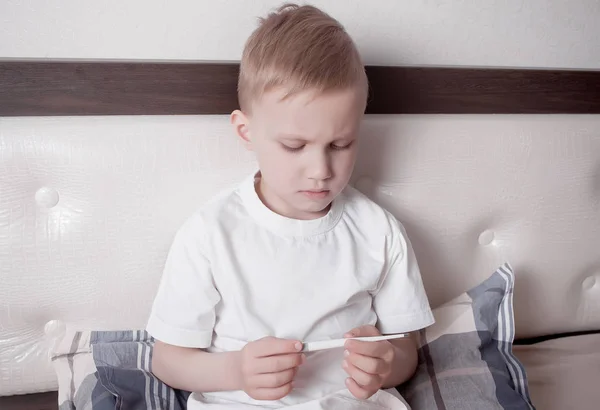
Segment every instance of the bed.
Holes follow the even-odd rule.
[[[173,234],[186,216],[215,193],[254,171],[254,161],[230,132],[226,113],[235,106],[235,64],[135,63],[0,61],[0,216],[0,409],[57,409],[59,381],[49,353],[68,328],[82,331],[143,329]],[[415,249],[431,304],[438,308],[480,283],[507,261],[514,272],[514,344],[511,349],[525,368],[532,403],[539,409],[596,409],[600,394],[600,258],[600,72],[586,71],[367,67],[372,93],[362,135],[368,142],[359,157],[352,185],[390,210],[404,224]]]

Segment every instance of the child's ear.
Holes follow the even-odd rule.
[[[244,145],[248,150],[252,150],[252,142],[250,132],[249,120],[247,116],[240,110],[236,110],[231,113],[230,117],[230,121],[232,125],[237,136],[240,137]]]

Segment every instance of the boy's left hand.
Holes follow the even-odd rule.
[[[366,342],[354,340],[348,340],[345,344],[344,360],[342,366],[350,377],[346,381],[346,385],[350,392],[358,399],[367,399],[377,392],[384,384],[386,379],[391,373],[395,355],[395,347],[388,341],[370,342]],[[345,338],[354,337],[377,336],[381,334],[377,328],[371,325],[367,325],[352,330],[344,335]]]

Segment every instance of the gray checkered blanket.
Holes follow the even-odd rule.
[[[52,360],[58,376],[59,386],[59,410],[112,410],[116,409],[137,410],[186,410],[186,403],[189,392],[173,389],[163,383],[151,373],[150,367],[154,340],[144,331],[83,331],[68,332],[53,349]]]

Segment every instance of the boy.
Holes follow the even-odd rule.
[[[189,218],[176,234],[149,320],[148,330],[156,339],[152,363],[154,373],[170,386],[194,392],[188,402],[188,409],[237,409],[290,407],[297,410],[320,409],[408,408],[393,388],[410,378],[416,369],[416,345],[412,338],[378,342],[347,341],[344,348],[302,354],[300,342],[416,331],[434,322],[414,255],[403,229],[393,216],[348,185],[358,148],[358,130],[366,104],[368,87],[363,65],[353,42],[338,22],[314,7],[287,5],[265,18],[247,42],[242,58],[238,86],[240,107],[230,115],[233,128],[246,146],[255,152],[259,169],[234,189],[224,192]]]

